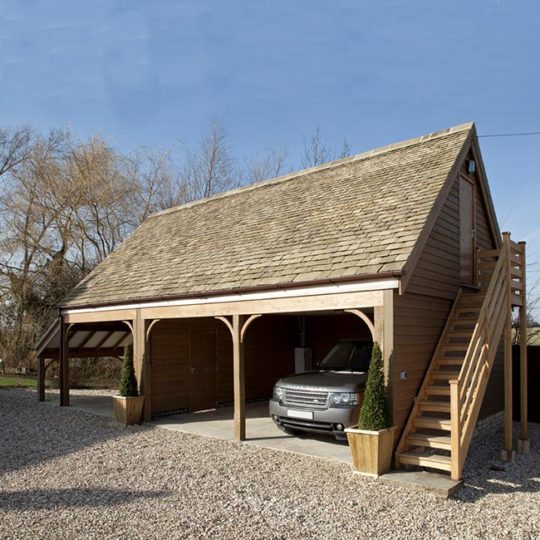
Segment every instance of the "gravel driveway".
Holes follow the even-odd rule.
[[[521,457],[505,471],[491,471],[502,441],[501,432],[474,447],[466,467],[467,485],[451,500],[443,500],[432,494],[413,492],[353,474],[347,465],[147,426],[123,428],[106,418],[36,402],[34,392],[3,389],[0,393],[0,539],[13,538],[157,538],[165,540],[176,538],[423,538],[540,538],[540,424],[531,424],[531,455]]]

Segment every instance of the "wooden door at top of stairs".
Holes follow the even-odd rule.
[[[190,366],[191,370],[190,385],[190,410],[193,412],[215,408],[217,405],[217,335],[215,330],[198,330],[192,329],[190,333]]]
[[[463,285],[473,286],[477,285],[476,272],[476,243],[475,220],[475,184],[463,176],[459,176],[460,234],[460,278]]]

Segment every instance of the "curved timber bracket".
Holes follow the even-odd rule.
[[[155,324],[159,322],[162,319],[154,319],[149,325],[146,331],[146,341],[148,342],[150,337],[151,331]]]
[[[223,322],[228,328],[234,341],[234,339],[235,333],[231,322],[227,317],[223,316],[216,316],[215,319],[217,319]]]
[[[130,330],[132,334],[133,336],[134,334],[134,330],[132,322],[128,320],[123,320],[122,323],[126,324]]]
[[[365,313],[358,309],[345,309],[344,312],[353,314],[360,318],[368,327],[372,336],[373,341],[376,342],[376,334],[375,327],[373,322]]]
[[[254,320],[262,316],[259,314],[256,315],[252,315],[243,323],[240,334],[240,338],[241,342],[244,342],[245,334],[248,328]]]

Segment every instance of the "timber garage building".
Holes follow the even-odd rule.
[[[503,409],[503,338],[512,305],[524,312],[524,246],[499,231],[473,124],[466,124],[153,214],[127,240],[68,294],[59,307],[59,317],[37,345],[42,400],[46,360],[60,361],[61,405],[69,405],[69,357],[120,356],[123,345],[132,343],[136,373],[145,400],[144,421],[164,412],[198,411],[233,403],[235,437],[245,439],[245,401],[270,398],[276,379],[317,362],[341,339],[375,340],[381,346],[394,423],[402,434],[396,449],[396,461],[450,470],[450,458],[423,458],[413,449],[430,445],[434,434],[440,432],[439,447],[449,450],[452,438],[453,476],[459,477],[475,423]]]

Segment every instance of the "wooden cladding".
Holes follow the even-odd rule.
[[[191,319],[172,319],[158,322],[151,332],[151,358],[152,408],[153,412],[184,410],[194,411],[214,407],[218,404],[233,403],[232,341],[228,328],[220,321],[208,318]],[[263,399],[271,395],[273,385],[278,378],[294,371],[294,348],[296,332],[293,317],[274,316],[262,318],[253,322],[246,335],[245,353],[246,399]]]
[[[460,278],[462,283],[470,285],[476,285],[475,263],[476,259],[476,243],[475,220],[475,186],[473,182],[464,176],[460,176],[458,180],[459,186],[460,220]]]
[[[233,402],[233,361],[232,340],[230,332],[223,322],[212,318],[192,318],[188,319],[169,319],[158,322],[153,328],[150,337],[150,354],[153,413],[182,410],[193,411]],[[270,397],[276,380],[294,372],[294,348],[300,344],[299,316],[272,315],[260,317],[252,322],[246,332],[244,350],[246,400],[266,399]],[[312,348],[314,361],[319,361],[339,339],[360,339],[371,340],[371,334],[366,325],[355,315],[333,315],[308,316],[306,327],[306,346]]]
[[[404,295],[395,295],[395,334],[393,366],[393,399],[394,423],[402,428],[406,421],[429,364],[463,277],[463,268],[471,268],[470,263],[462,264],[464,228],[475,230],[475,245],[486,250],[497,247],[489,223],[488,213],[480,189],[474,184],[475,178],[458,175],[442,208],[419,259]],[[501,359],[499,355],[485,396],[486,406],[480,413],[483,417],[501,405],[500,392],[502,381]],[[474,196],[474,200],[464,201],[462,181],[471,189],[468,196]],[[407,371],[407,379],[400,379],[399,373]],[[468,213],[465,219],[461,216],[464,211]],[[464,219],[468,222],[465,228]]]

